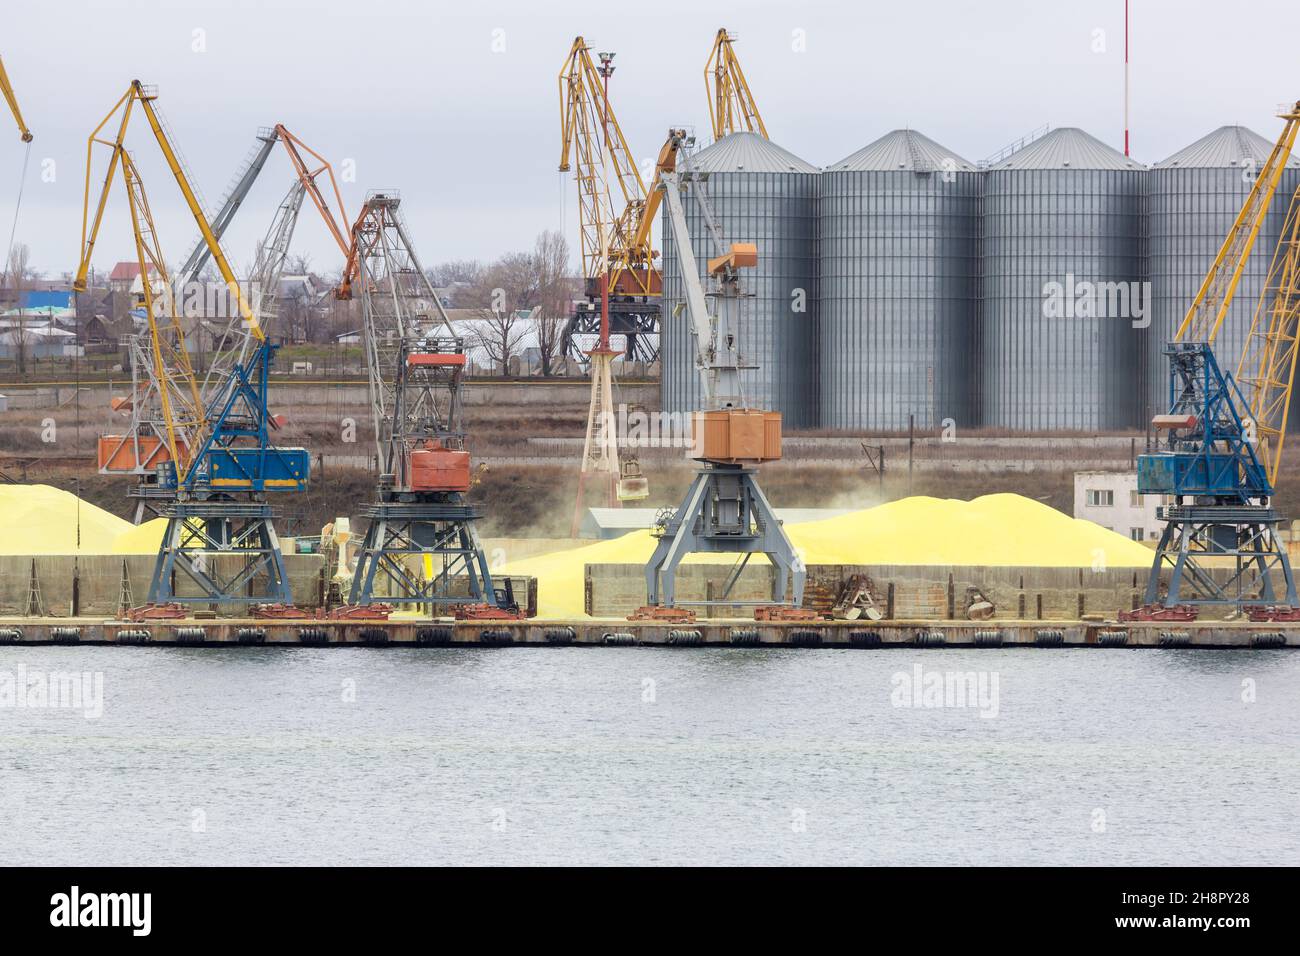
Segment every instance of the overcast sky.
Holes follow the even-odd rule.
[[[556,170],[559,148],[557,73],[575,35],[583,34],[594,49],[618,52],[610,99],[633,149],[643,160],[656,154],[668,125],[690,125],[708,139],[703,63],[718,26],[739,34],[737,49],[773,140],[818,166],[828,165],[895,127],[913,126],[968,159],[979,160],[1038,126],[1079,126],[1118,148],[1122,145],[1123,0],[889,0],[581,2],[577,0],[484,0],[420,3],[403,0],[279,0],[48,2],[6,0],[0,51],[34,136],[17,239],[31,246],[33,266],[53,276],[75,269],[79,252],[86,137],[135,77],[159,87],[161,106],[207,200],[216,204],[259,128],[281,122],[338,166],[352,159],[357,177],[342,188],[350,217],[369,188],[398,187],[421,259],[484,258],[529,247],[539,230],[560,227],[577,247],[572,179]],[[1137,160],[1155,162],[1219,125],[1240,122],[1275,140],[1277,105],[1300,97],[1300,4],[1293,0],[1132,0],[1132,144]],[[130,134],[169,261],[183,260],[197,232],[142,120]],[[226,251],[242,273],[291,180],[288,159],[277,151],[226,237]],[[8,239],[24,150],[7,117],[0,115],[0,223]],[[118,186],[95,257],[98,270],[133,255],[124,196]],[[304,212],[294,243],[320,270],[336,269],[342,261],[321,223]]]

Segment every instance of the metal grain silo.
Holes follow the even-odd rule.
[[[759,368],[741,374],[747,401],[781,413],[786,428],[808,428],[817,424],[816,330],[818,169],[757,134],[736,131],[692,156],[692,169],[705,180],[710,205],[727,242],[756,242],[759,265],[744,272],[745,289],[753,295],[742,308],[741,355]],[[661,316],[662,406],[668,412],[689,412],[699,408],[700,385],[687,316],[673,314],[685,297],[671,228],[665,211],[662,225],[663,305]],[[688,189],[683,200],[699,268],[715,253],[694,189]]]
[[[1244,126],[1222,126],[1152,167],[1148,175],[1149,278],[1152,298],[1152,322],[1147,337],[1143,420],[1168,409],[1168,368],[1161,349],[1176,332],[1251,189],[1255,175],[1272,151],[1273,143]],[[1300,178],[1300,164],[1293,157],[1280,182],[1268,219],[1255,244],[1230,310],[1216,340],[1215,350],[1223,368],[1234,373],[1278,242],[1288,204]]]
[[[1135,427],[1139,417],[1139,330],[1134,327],[1135,292],[1141,292],[1143,167],[1079,129],[1061,128],[1047,133],[989,168],[985,175],[983,202],[983,275],[979,338],[981,354],[981,419],[986,427],[1020,430],[1105,430]]]
[[[950,417],[961,426],[974,425],[974,339],[979,271],[979,197],[982,175],[974,165],[914,130],[895,130],[822,171],[819,210],[819,325],[821,427],[839,429],[903,430],[914,415],[917,427],[934,428]]]

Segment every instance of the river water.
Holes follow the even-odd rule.
[[[8,864],[1300,864],[1300,653],[1101,649],[790,650],[605,648],[397,649],[0,647],[0,862]],[[51,673],[86,672],[85,695],[50,706]]]

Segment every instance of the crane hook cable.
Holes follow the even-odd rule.
[[[31,148],[30,139],[26,144],[22,169],[20,176],[17,201],[15,208],[4,264],[4,269],[7,275],[10,269],[12,253],[23,196],[27,171],[29,163]],[[9,280],[14,283],[16,289],[21,277],[15,283],[11,275]]]

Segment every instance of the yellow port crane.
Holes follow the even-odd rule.
[[[611,333],[625,334],[630,358],[641,332],[657,332],[662,279],[651,244],[651,230],[658,199],[648,203],[645,186],[609,102],[608,82],[614,71],[612,52],[599,52],[597,66],[583,37],[575,38],[558,78],[561,106],[561,172],[573,169],[579,192],[580,246],[588,304],[573,316],[565,334],[565,352],[572,352],[574,331],[598,334],[597,345],[584,353],[590,363],[591,389],[583,453],[575,500],[572,533],[577,534],[587,479],[594,477],[605,485],[608,506],[646,498],[650,492],[635,455],[621,458],[614,416]]]
[[[33,139],[33,135],[24,120],[15,94],[3,64],[4,60],[0,59],[0,88],[16,122],[23,142],[30,143]]]
[[[716,141],[735,131],[750,131],[768,138],[765,126],[734,49],[735,36],[722,27],[717,32],[704,72],[713,137]]]
[[[179,479],[183,479],[195,462],[194,452],[204,444],[206,425],[202,392],[188,355],[183,325],[167,264],[158,243],[156,230],[140,173],[124,143],[131,116],[137,103],[147,117],[162,152],[208,245],[209,252],[238,300],[241,313],[253,334],[262,335],[224,256],[153,105],[157,93],[136,80],[88,137],[80,263],[72,286],[76,292],[85,292],[93,252],[115,176],[120,167],[127,193],[150,345],[150,353],[169,453]],[[95,145],[107,146],[110,152],[107,172],[91,220],[91,172]],[[99,135],[115,116],[120,119],[112,139]]]
[[[575,38],[558,77],[561,106],[561,172],[574,171],[579,193],[580,253],[589,287],[605,274],[610,295],[657,296],[661,293],[661,276],[653,261],[659,254],[650,248],[649,229],[641,230],[646,206],[646,187],[607,97],[601,68],[612,71],[612,54],[600,54],[602,65],[598,68],[583,37]]]

